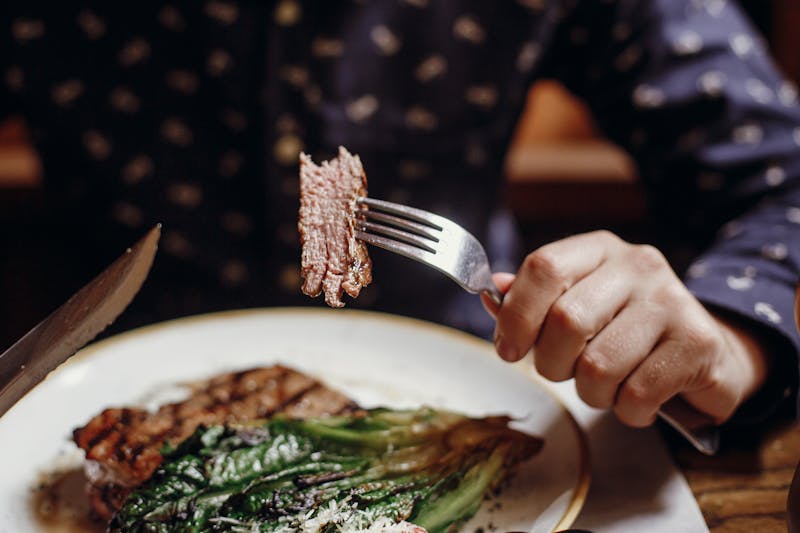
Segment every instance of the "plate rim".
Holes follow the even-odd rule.
[[[123,331],[92,342],[81,349],[56,369],[53,372],[78,363],[93,356],[97,352],[105,349],[109,346],[138,336],[151,334],[175,326],[246,317],[275,315],[324,316],[335,314],[362,315],[367,318],[394,324],[399,323],[418,329],[425,329],[439,335],[452,336],[463,342],[474,344],[484,350],[492,345],[486,340],[470,333],[445,325],[411,317],[383,312],[357,309],[335,309],[296,307],[255,307],[253,308],[227,310],[190,315],[157,322]],[[562,516],[552,531],[556,532],[571,527],[577,518],[585,503],[591,482],[591,459],[587,435],[574,416],[567,405],[548,383],[536,373],[529,359],[526,358],[519,362],[510,364],[512,368],[523,374],[532,382],[543,389],[561,408],[566,415],[576,434],[579,448],[579,470],[578,479],[569,503]]]

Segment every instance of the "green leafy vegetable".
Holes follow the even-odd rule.
[[[199,428],[191,437],[172,450],[165,450],[165,461],[149,481],[132,493],[110,524],[110,531],[163,532],[239,531],[244,532],[310,532],[359,531],[377,525],[409,521],[433,533],[444,532],[470,518],[478,509],[485,494],[503,478],[508,468],[533,455],[541,446],[540,440],[509,428],[507,416],[474,419],[450,412],[426,408],[403,411],[376,409],[348,416],[303,420],[276,417],[257,426]]]

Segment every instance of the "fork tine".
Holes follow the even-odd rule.
[[[364,197],[360,197],[356,200],[361,204],[367,205],[368,207],[413,220],[434,228],[434,229],[441,230],[448,225],[448,220],[440,216],[430,212],[396,203]]]
[[[358,230],[355,233],[356,238],[369,244],[377,246],[393,252],[421,262],[428,263],[433,256],[430,252],[405,243],[401,242],[385,237]]]
[[[440,240],[437,234],[442,231],[435,229],[430,226],[396,216],[373,210],[367,209],[361,209],[357,213],[368,220],[372,220],[385,223],[389,225],[429,239],[435,242]]]
[[[363,230],[384,235],[393,239],[404,242],[431,253],[436,253],[435,248],[431,247],[431,242],[419,236],[393,227],[375,223],[370,221],[360,221],[359,224]]]

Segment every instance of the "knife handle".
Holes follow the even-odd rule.
[[[657,415],[686,438],[697,450],[706,455],[713,455],[718,451],[720,442],[719,429],[713,418],[697,410],[682,398],[676,396],[663,405]]]

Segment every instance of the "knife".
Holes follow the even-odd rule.
[[[137,293],[148,274],[154,259],[161,228],[160,224],[155,226],[139,241],[101,273],[76,293],[65,303],[32,329],[0,356],[0,417],[53,370],[70,357],[113,322],[126,307]]]

